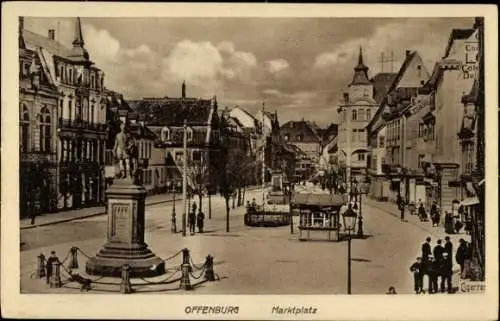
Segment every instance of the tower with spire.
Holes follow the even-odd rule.
[[[84,41],[82,32],[80,16],[76,18],[74,33],[74,39],[72,43],[73,47],[72,47],[68,57],[69,58],[75,61],[84,62],[89,62],[89,55],[87,51],[84,47]]]
[[[353,79],[350,85],[369,85],[371,84],[368,77],[368,72],[369,68],[364,64],[363,60],[362,47],[360,46],[359,50],[358,63],[357,65],[354,69],[354,74]]]

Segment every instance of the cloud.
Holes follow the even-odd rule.
[[[82,25],[83,31],[83,35],[86,49],[91,53],[91,58],[97,63],[104,64],[111,61],[115,60],[120,51],[120,42],[116,39],[110,35],[110,34],[107,30],[94,28],[94,26],[89,24]]]
[[[268,70],[272,73],[277,73],[284,70],[289,68],[290,65],[289,64],[287,60],[283,59],[274,59],[276,60],[271,60],[266,63]]]

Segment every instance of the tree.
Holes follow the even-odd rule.
[[[199,212],[202,212],[202,202],[203,196],[209,183],[209,166],[207,158],[207,155],[201,154],[199,158],[192,161],[188,168],[188,179],[191,185],[191,191],[193,195],[197,195],[199,200],[198,208]]]
[[[225,199],[226,211],[226,232],[230,231],[229,219],[230,209],[230,200],[239,185],[239,177],[238,171],[241,154],[238,149],[231,149],[227,146],[223,146],[221,153],[221,158],[218,178],[218,183],[219,191],[220,195]]]

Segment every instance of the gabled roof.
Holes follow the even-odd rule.
[[[295,139],[298,134],[302,135],[302,138],[300,142],[314,142],[321,143],[321,137],[317,133],[315,129],[313,128],[309,122],[303,120],[301,121],[290,121],[281,126],[280,131],[281,136],[289,135],[289,141],[298,141]]]
[[[472,29],[453,29],[450,35],[443,59],[447,57],[448,57],[449,53],[454,41],[457,40],[461,40],[469,38],[474,32],[476,30]]]
[[[378,105],[379,104],[383,101],[383,100],[398,74],[396,73],[379,73],[376,75],[370,80],[373,85],[374,91],[374,99]]]
[[[181,98],[161,98],[157,99],[152,99],[132,100],[128,101],[131,108],[144,117],[146,124],[157,126],[182,126],[185,119],[189,125],[207,125],[211,116],[212,107],[216,108],[216,104],[213,103],[213,99]]]
[[[372,119],[367,126],[369,128],[376,122],[382,113],[388,101],[388,97],[393,90],[397,87],[401,79],[405,73],[410,64],[410,63],[417,54],[416,50],[408,53],[401,67],[395,77],[391,85],[388,90],[375,114]]]
[[[32,32],[28,30],[23,30],[23,37],[27,48],[32,49],[30,50],[35,50],[40,47],[44,48],[53,54],[62,57],[66,57],[70,54],[71,50],[57,41]]]

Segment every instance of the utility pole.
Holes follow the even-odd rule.
[[[389,58],[385,58],[385,56],[383,52],[382,52],[378,61],[380,64],[380,72],[384,72],[384,63],[390,62],[390,70],[391,74],[393,71],[394,57],[394,53],[392,50]]]
[[[263,102],[262,107],[262,120],[261,118],[262,124],[262,170],[261,174],[262,178],[262,205],[264,208],[265,200],[265,156],[266,140],[267,138],[265,134],[264,118],[265,106]]]
[[[184,120],[183,131],[183,187],[183,191],[182,189],[183,195],[183,202],[184,206],[182,220],[183,232],[183,236],[186,236],[186,231],[187,225],[186,221],[189,209],[189,204],[187,198],[187,122],[188,121]]]

